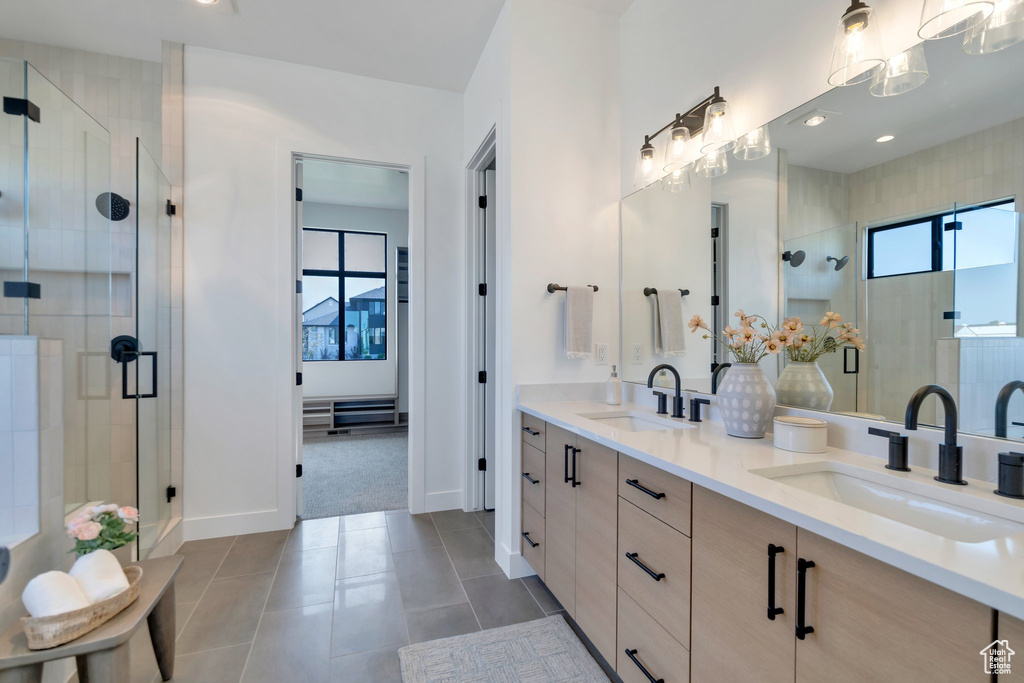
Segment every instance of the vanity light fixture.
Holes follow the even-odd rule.
[[[871,79],[885,66],[877,17],[872,9],[860,0],[854,0],[839,21],[836,32],[828,80],[829,84],[835,86],[845,86],[857,84]]]
[[[987,21],[977,24],[965,33],[963,50],[966,54],[975,55],[990,54],[1010,47],[1024,40],[1024,0],[997,0],[992,14]]]
[[[771,153],[771,145],[769,133],[767,126],[762,126],[741,136],[737,140],[737,144],[733,152],[734,156],[738,159],[747,161],[762,158]]]
[[[827,120],[827,116],[819,114],[816,114],[808,118],[803,121],[803,124],[810,127],[814,127],[819,125],[823,123]]]
[[[669,138],[666,145],[663,170],[672,173],[693,163],[690,132],[682,120],[681,114],[677,114],[675,122],[669,131]]]
[[[994,0],[923,0],[921,20],[918,36],[926,40],[941,39],[962,33],[987,20],[994,10]]]
[[[723,148],[709,152],[698,161],[696,165],[696,172],[700,175],[706,178],[714,178],[723,175],[728,172],[728,155],[727,150]]]
[[[869,88],[870,94],[877,97],[885,97],[903,94],[920,86],[926,81],[929,76],[923,43],[920,43],[894,56],[887,60],[886,66],[875,75]]]
[[[895,136],[887,134],[880,137],[876,139],[876,142],[881,143],[885,143],[893,140]]]
[[[691,186],[690,175],[690,165],[686,165],[674,170],[662,179],[662,189],[671,193],[678,193],[687,189]]]
[[[645,136],[645,142],[639,152],[636,167],[634,181],[634,188],[641,189],[658,180],[661,175],[659,165],[655,162],[656,151],[654,145],[650,142],[651,136]]]
[[[728,102],[720,94],[717,85],[713,96],[705,111],[701,153],[706,154],[715,151],[727,152],[736,146],[736,140]]]

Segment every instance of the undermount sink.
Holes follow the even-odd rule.
[[[913,481],[837,462],[818,461],[808,463],[751,470],[751,473],[932,533],[954,540],[969,543],[980,543],[1024,532],[1024,508],[967,496],[960,492],[943,490],[937,485]]]
[[[693,428],[690,425],[636,411],[617,411],[613,412],[581,414],[579,416],[618,430],[632,432],[662,431]]]

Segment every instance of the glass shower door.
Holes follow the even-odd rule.
[[[137,296],[136,325],[137,352],[133,372],[135,384],[139,510],[140,514],[139,558],[147,558],[161,538],[170,520],[171,442],[171,251],[170,184],[146,148],[137,140],[136,236],[137,244],[136,290]]]

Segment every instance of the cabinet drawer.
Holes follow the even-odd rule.
[[[668,473],[648,464],[628,456],[619,454],[619,471],[618,494],[622,497],[686,535],[691,536],[691,500],[692,486],[689,481]],[[652,493],[644,492],[640,486]]]
[[[522,507],[522,518],[521,553],[540,578],[544,581],[545,573],[545,519],[529,505],[524,503]],[[534,542],[534,546],[527,540],[527,536]]]
[[[545,454],[524,441],[522,445],[522,457],[521,461],[522,469],[522,499],[543,516],[545,515],[545,482],[546,478],[545,471]]]
[[[618,524],[618,585],[680,643],[689,648],[690,626],[690,538],[620,497]]]
[[[522,412],[522,440],[542,452],[545,452],[545,422],[538,418]]]
[[[689,653],[663,628],[633,600],[619,588],[618,596],[616,671],[624,683],[647,683],[651,680],[661,680],[665,683],[686,683],[689,679]],[[651,679],[639,667],[644,666]],[[636,659],[636,663],[631,659],[627,651]]]

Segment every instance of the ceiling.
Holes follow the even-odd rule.
[[[303,172],[302,186],[304,202],[314,202],[364,207],[403,210],[408,210],[409,192],[408,174],[404,171],[333,161],[304,160],[302,164]]]
[[[920,151],[996,125],[1024,117],[1024,43],[992,55],[970,56],[962,52],[960,38],[924,43],[930,77],[922,86],[903,95],[881,98],[870,96],[867,84],[834,89],[772,122],[770,128],[773,147],[787,149],[790,164],[844,173],[851,173]],[[810,111],[816,109],[833,112],[823,124],[813,127],[802,125]],[[882,135],[893,135],[896,139],[885,143],[874,142]]]
[[[160,62],[162,39],[357,74],[364,76],[463,93],[505,0],[221,0],[213,7],[204,7],[192,0],[0,0],[0,37]],[[577,3],[614,6],[624,4],[624,0],[581,0]]]

